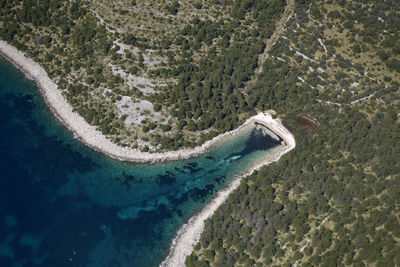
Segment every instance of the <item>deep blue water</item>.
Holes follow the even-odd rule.
[[[25,78],[22,74],[0,58],[0,262],[1,266],[157,266],[167,254],[170,243],[183,223],[206,204],[221,187],[225,186],[235,175],[245,172],[250,166],[270,153],[279,143],[257,127],[249,127],[239,135],[229,138],[217,145],[207,154],[190,160],[153,165],[123,163],[108,158],[89,149],[78,141],[59,123],[52,117],[33,83]]]

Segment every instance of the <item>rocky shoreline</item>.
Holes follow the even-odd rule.
[[[185,266],[185,260],[192,252],[195,245],[199,242],[201,234],[204,228],[204,223],[206,219],[210,218],[220,205],[222,205],[228,197],[240,184],[242,178],[252,174],[255,171],[260,169],[261,167],[277,161],[286,153],[295,148],[296,144],[294,137],[283,125],[279,120],[272,118],[270,114],[266,113],[261,113],[249,119],[254,122],[265,127],[283,139],[283,146],[277,148],[272,151],[270,157],[250,168],[247,173],[234,178],[226,188],[219,191],[214,199],[208,204],[196,215],[191,218],[186,224],[181,227],[172,243],[168,257],[159,265],[165,267],[170,267]]]
[[[46,72],[40,65],[24,55],[24,53],[18,50],[4,41],[0,40],[0,54],[7,60],[24,73],[26,77],[34,81],[42,94],[46,103],[55,117],[67,127],[78,139],[91,148],[112,158],[123,161],[142,163],[153,163],[186,159],[193,157],[206,152],[209,148],[229,135],[234,135],[240,131],[245,127],[252,124],[258,124],[265,127],[274,134],[282,139],[283,146],[278,147],[277,151],[273,151],[270,158],[253,166],[246,174],[237,177],[224,189],[218,192],[215,198],[199,213],[191,218],[187,224],[183,225],[172,243],[169,255],[160,266],[184,266],[184,262],[187,256],[192,252],[193,248],[198,242],[204,227],[204,221],[211,216],[215,211],[239,185],[242,178],[249,175],[263,166],[278,161],[281,156],[293,149],[296,145],[294,137],[283,125],[278,119],[273,119],[270,113],[260,113],[248,119],[243,125],[232,131],[221,134],[206,142],[202,145],[191,149],[183,149],[160,153],[156,153],[142,152],[138,150],[119,146],[113,143],[109,140],[99,131],[95,127],[88,124],[80,115],[73,111],[71,106],[64,97],[58,87],[48,76]]]
[[[11,63],[24,73],[26,77],[32,80],[36,83],[48,106],[56,118],[60,121],[81,141],[88,146],[97,151],[117,160],[140,163],[153,163],[178,160],[187,159],[206,152],[213,145],[228,135],[232,135],[236,133],[246,126],[260,120],[262,124],[268,124],[274,120],[264,118],[259,114],[247,120],[243,125],[232,131],[221,134],[211,140],[207,141],[202,145],[191,149],[182,149],[175,151],[156,153],[142,152],[136,149],[128,148],[119,146],[113,143],[94,127],[90,125],[78,114],[74,112],[72,108],[56,85],[48,76],[45,70],[39,64],[35,62],[11,45],[4,41],[0,40],[0,54]]]

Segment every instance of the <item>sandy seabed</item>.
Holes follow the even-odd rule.
[[[260,113],[248,119],[243,125],[232,131],[221,134],[199,146],[192,149],[183,149],[160,153],[156,153],[142,152],[138,150],[119,146],[113,143],[109,140],[99,131],[95,127],[88,124],[80,115],[73,111],[71,106],[67,101],[57,86],[48,76],[46,72],[40,65],[29,58],[13,46],[4,41],[0,40],[0,54],[11,63],[24,73],[27,78],[35,81],[48,106],[54,115],[60,121],[80,140],[86,145],[99,152],[118,160],[142,163],[152,163],[186,159],[193,157],[206,152],[210,147],[228,135],[234,135],[248,125],[256,123],[262,125],[283,139],[283,145],[273,152],[270,157],[254,166],[245,174],[237,177],[224,189],[218,192],[215,198],[199,213],[191,218],[188,223],[182,226],[172,243],[170,253],[161,266],[184,266],[184,262],[187,256],[191,254],[192,250],[199,240],[200,235],[204,228],[204,221],[211,216],[215,211],[239,185],[242,177],[244,177],[256,170],[267,164],[278,161],[280,157],[294,148],[296,144],[293,136],[283,125],[278,119],[273,119],[269,113]]]

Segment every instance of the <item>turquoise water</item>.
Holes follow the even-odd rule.
[[[79,142],[59,123],[51,116],[34,84],[0,58],[0,166],[1,170],[0,189],[0,266],[157,266],[168,253],[169,247],[178,230],[193,214],[201,209],[215,194],[217,190],[226,185],[234,176],[247,171],[251,165],[268,155],[280,143],[269,136],[260,127],[248,127],[237,136],[227,138],[206,154],[189,160],[156,165],[132,164],[115,161],[93,151]]]

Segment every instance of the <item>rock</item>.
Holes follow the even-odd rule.
[[[35,35],[35,38],[34,38],[37,43],[41,44],[43,41],[43,36],[41,35]]]

